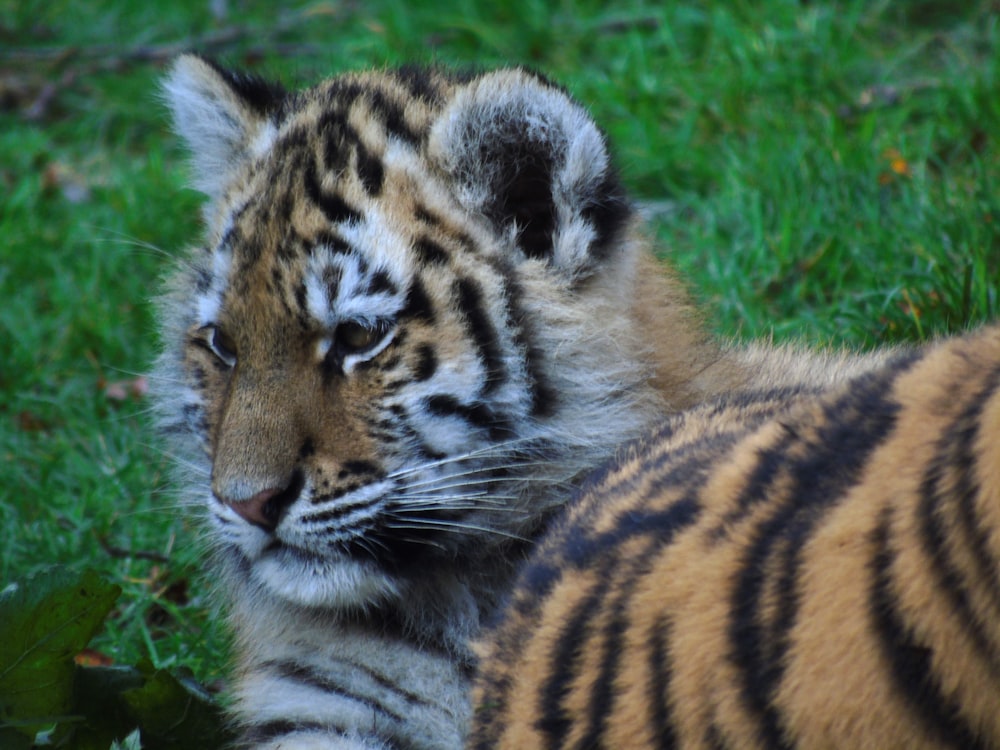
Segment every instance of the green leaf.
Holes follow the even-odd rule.
[[[78,574],[60,568],[52,568],[6,588],[0,595],[0,732],[13,727],[30,738],[73,710],[74,656],[88,644],[121,593],[119,586],[109,583],[93,570]]]
[[[123,696],[141,730],[143,750],[187,750],[194,747],[221,747],[229,745],[234,738],[226,731],[222,710],[186,671],[179,676],[160,670],[153,673],[143,687],[125,691]]]
[[[6,750],[31,750],[32,744],[32,738],[10,727],[0,726],[0,746]]]
[[[76,713],[82,716],[82,722],[75,727],[73,734],[73,750],[107,750],[113,742],[123,740],[137,727],[123,696],[124,691],[142,687],[145,682],[145,675],[134,667],[77,667],[74,689],[74,708]]]

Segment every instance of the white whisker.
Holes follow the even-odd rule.
[[[394,535],[394,538],[402,542],[430,546],[442,551],[447,551],[448,548],[443,544],[432,539]],[[414,527],[406,527],[409,528],[416,528]]]
[[[355,544],[366,552],[375,560],[379,560],[380,557],[376,549],[374,548],[373,543],[381,547],[384,551],[388,551],[388,547],[380,541],[372,537],[360,537],[354,540]]]
[[[453,488],[488,484],[522,482],[550,483],[549,478],[530,475],[523,476],[486,476],[461,482],[456,481],[464,478],[468,478],[500,470],[515,469],[527,469],[548,466],[546,462],[526,462],[505,464],[500,466],[485,466],[458,473],[452,473],[430,478],[426,478],[419,481],[401,483],[401,489],[406,490],[426,487],[445,490]],[[439,484],[448,481],[452,484]]]
[[[513,508],[502,505],[492,505],[470,504],[438,503],[428,500],[415,503],[407,503],[405,507],[394,510],[387,510],[386,513],[397,517],[406,517],[412,513],[426,513],[450,511],[482,511],[492,513],[524,513],[524,509]]]
[[[538,442],[536,438],[521,438],[501,443],[489,445],[466,453],[450,456],[434,461],[422,463],[418,465],[397,470],[388,474],[386,478],[397,479],[407,475],[424,471],[428,469],[439,468],[449,464],[489,457],[495,457],[508,456],[508,451],[512,448],[523,445]],[[518,463],[509,464],[510,468],[517,467]],[[492,466],[488,469],[497,468]]]
[[[160,454],[167,458],[176,464],[188,470],[205,478],[209,478],[211,474],[210,470],[204,466],[178,455],[165,450],[159,450]],[[155,446],[146,445],[146,447],[156,450]]]
[[[508,503],[520,499],[516,494],[497,494],[483,490],[481,491],[456,492],[445,495],[425,492],[413,493],[404,492],[393,495],[390,499],[392,505],[398,505],[402,501],[412,504],[439,504],[453,507],[455,502],[466,502],[479,507],[505,507]]]
[[[113,236],[96,238],[93,242],[123,246],[133,250],[142,250],[148,252],[151,256],[162,258],[193,271],[198,270],[181,254],[168,251],[154,244],[120,232],[106,228],[96,227],[97,230]]]
[[[449,521],[441,519],[430,520],[418,518],[407,518],[405,523],[397,521],[385,524],[386,528],[399,529],[409,529],[413,530],[426,529],[460,533],[464,531],[476,531],[525,542],[530,541],[526,538],[511,532],[458,521]]]
[[[491,487],[485,486],[480,487],[474,484],[466,484],[459,483],[445,486],[439,489],[435,487],[414,488],[404,487],[392,493],[392,497],[435,498],[445,499],[450,498],[481,498],[488,501],[490,497],[513,499],[518,495],[499,487],[501,495],[492,491]]]

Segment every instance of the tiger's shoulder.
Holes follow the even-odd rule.
[[[669,418],[660,430],[620,451],[617,459],[582,490],[524,568],[502,618],[483,640],[472,747],[1000,747],[1000,476],[996,445],[1000,434],[1000,326],[974,334],[890,357],[881,367],[838,386],[793,388],[735,394]]]

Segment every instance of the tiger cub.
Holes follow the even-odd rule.
[[[621,450],[613,464],[589,482],[529,560],[499,621],[482,641],[483,666],[475,690],[472,748],[1000,748],[1000,326],[918,351],[898,354],[880,368],[837,387],[743,392],[674,416],[652,435]]]
[[[764,347],[724,347],[707,337],[677,275],[655,263],[611,160],[605,137],[581,106],[544,78],[516,68],[472,75],[415,67],[344,74],[297,92],[190,55],[174,62],[163,87],[177,130],[191,151],[192,185],[205,194],[204,237],[170,272],[159,315],[163,348],[153,380],[162,429],[169,441],[183,498],[206,517],[212,568],[236,641],[233,714],[244,744],[255,747],[460,748],[468,726],[470,677],[475,661],[468,644],[505,595],[530,543],[585,475],[667,414],[740,387],[835,381],[872,364],[858,357],[809,355]]]

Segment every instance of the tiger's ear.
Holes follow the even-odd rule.
[[[185,141],[191,153],[193,186],[215,200],[220,196],[235,167],[263,148],[272,118],[287,94],[280,85],[268,82],[255,76],[232,72],[196,55],[183,55],[174,62],[163,82],[162,89],[173,117],[174,129]]]
[[[543,260],[577,280],[585,278],[615,249],[632,211],[611,165],[605,138],[587,113],[563,91],[522,69],[496,71],[474,79],[461,89],[433,126],[429,143],[430,156],[452,178],[457,199],[466,209],[485,215],[500,233],[516,234],[518,247],[526,258]]]

